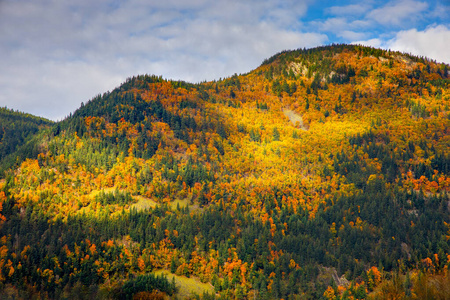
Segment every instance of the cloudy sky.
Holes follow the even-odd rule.
[[[334,43],[357,43],[396,50],[429,57],[440,62],[450,63],[450,0],[423,1],[419,0],[384,1],[322,0],[156,0],[0,0],[0,105],[59,121],[95,95],[114,89],[131,76],[141,74],[157,74],[165,78],[195,82],[217,79],[249,71],[260,65],[263,60],[283,50],[312,47]]]

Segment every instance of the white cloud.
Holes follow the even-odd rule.
[[[321,32],[327,32],[332,33],[339,37],[351,42],[357,40],[363,40],[369,36],[365,29],[369,28],[371,26],[370,22],[362,20],[349,21],[348,19],[343,17],[337,18],[329,18],[322,21],[311,21],[309,24],[310,28],[317,28]]]
[[[450,52],[447,50],[450,49],[450,28],[443,25],[436,26],[431,26],[422,31],[418,31],[417,29],[404,30],[397,33],[394,38],[385,40],[378,38],[362,41],[355,42],[355,44],[360,44],[380,48],[388,49],[408,53],[419,56],[424,56],[437,61],[438,62],[442,62],[450,64]]]
[[[350,23],[351,28],[356,29],[362,30],[366,30],[370,27],[373,26],[373,22],[372,22],[368,20],[355,20]]]
[[[380,8],[372,10],[367,16],[370,19],[372,19],[379,23],[383,25],[409,25],[413,21],[419,18],[422,18],[420,14],[428,8],[428,4],[425,2],[420,2],[412,0],[404,0],[400,1],[392,1],[386,5]]]
[[[323,21],[315,21],[311,22],[311,25],[316,26],[322,31],[327,31],[331,32],[336,33],[343,30],[348,27],[348,23],[346,19],[344,18],[330,18]]]
[[[422,31],[418,31],[414,29],[399,32],[395,37],[386,43],[386,47],[391,49],[414,54],[414,55],[425,56],[440,62],[450,63],[450,28],[442,25],[430,27]]]

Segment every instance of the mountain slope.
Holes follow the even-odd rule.
[[[17,161],[17,156],[19,161],[22,161],[26,158],[36,157],[40,150],[36,148],[37,140],[33,137],[41,130],[50,128],[53,122],[46,119],[15,111],[9,109],[5,108],[0,108],[0,176],[2,176],[5,170],[13,166]]]
[[[399,293],[421,293],[417,287],[424,277],[413,277],[418,270],[439,273],[448,265],[450,220],[448,208],[450,181],[450,117],[448,104],[450,97],[448,66],[404,54],[357,46],[336,45],[314,49],[289,51],[273,56],[252,72],[218,81],[195,84],[165,80],[160,77],[144,75],[131,78],[112,92],[94,98],[48,132],[41,146],[45,150],[34,159],[26,161],[0,185],[3,208],[1,282],[22,295],[37,294],[51,298],[68,297],[82,290],[86,297],[127,297],[143,291],[135,282],[148,281],[170,295],[175,292],[166,281],[142,276],[154,269],[167,269],[178,275],[198,277],[202,282],[210,282],[223,298],[257,298],[320,297],[333,294],[361,298],[392,283],[381,279],[399,271],[411,281]]]

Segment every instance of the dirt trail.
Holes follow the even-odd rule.
[[[304,126],[303,120],[301,115],[290,109],[285,108],[284,107],[283,112],[289,119],[293,124],[295,126],[297,126],[303,130],[307,131],[306,130],[308,129]],[[298,121],[298,125],[297,123]]]

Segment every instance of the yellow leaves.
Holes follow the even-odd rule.
[[[197,152],[197,145],[193,144],[192,143],[186,151],[186,155],[195,155]]]
[[[376,266],[372,266],[367,272],[367,275],[372,278],[375,285],[376,287],[380,282],[381,284],[381,273]]]
[[[272,290],[273,280],[274,279],[270,279],[268,285],[267,286],[267,290],[270,291]]]
[[[448,241],[450,238],[450,224],[444,221],[443,220],[444,225],[448,228],[446,235],[446,240]]]
[[[12,263],[9,259],[8,262],[6,266],[4,267],[9,267],[8,277],[12,277],[15,271],[14,266],[13,268]]]
[[[336,226],[335,222],[333,222],[330,228],[330,232],[333,237],[335,237],[337,234]]]
[[[30,174],[32,173],[37,174],[40,170],[38,160],[34,159],[27,159],[22,163],[21,168],[22,174]]]
[[[432,260],[428,257],[424,259],[423,258],[421,262],[424,268],[429,270],[430,269],[432,268],[433,264]]]
[[[145,263],[143,259],[141,258],[143,257],[139,257],[138,260],[138,267],[141,272],[144,272],[145,268]]]
[[[114,246],[114,241],[112,240],[108,240],[105,245],[110,248]]]
[[[274,224],[272,218],[269,218],[270,224],[271,229],[270,230],[272,237],[273,237],[276,231],[276,224]]]
[[[96,246],[97,245],[93,244],[89,247],[89,250],[92,256],[93,255],[97,254]]]
[[[3,260],[2,258],[0,261],[0,282],[3,282],[5,280],[2,269],[3,269],[5,262],[4,258]]]
[[[8,252],[8,249],[6,245],[2,245],[4,246],[0,247],[0,258],[2,259],[6,257]]]
[[[6,217],[1,214],[0,215],[0,227],[1,229],[1,225],[6,221]],[[1,199],[0,202],[0,213],[3,209],[3,203]],[[0,196],[1,198],[1,193],[5,194],[2,192],[1,191]]]
[[[0,191],[0,204],[2,203],[7,199],[5,194],[4,191]],[[1,190],[1,186],[0,188]]]
[[[23,260],[27,260],[28,258],[28,254],[27,256],[28,249],[29,251],[31,247],[28,245],[27,245],[24,247],[23,248],[22,252],[20,252],[20,256]]]
[[[98,276],[100,276],[104,278],[106,280],[109,276],[109,275],[105,270],[103,267],[100,267],[97,271]]]
[[[330,286],[328,286],[327,290],[323,293],[324,298],[331,300],[336,299],[336,297],[334,289]]]
[[[360,217],[357,217],[356,221],[354,226],[357,228],[361,230],[363,230],[363,226],[365,222],[366,221],[362,221]]]
[[[296,262],[293,260],[295,259],[291,259],[289,264],[289,268],[291,269],[295,269],[297,266]]]
[[[46,269],[42,272],[41,276],[45,278],[47,278],[47,282],[50,283],[54,280],[54,274],[53,270],[47,269]]]
[[[262,225],[263,224],[265,224],[267,222],[269,215],[270,214],[266,213],[265,214],[261,216]]]
[[[367,181],[367,185],[371,184],[371,183],[376,181],[377,177],[377,175],[375,174],[371,174],[368,179]]]

